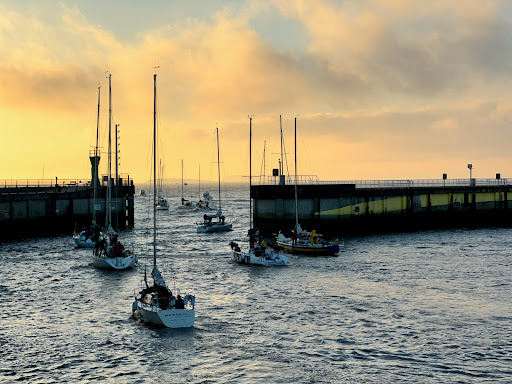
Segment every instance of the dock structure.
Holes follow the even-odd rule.
[[[512,179],[500,179],[498,174],[496,179],[408,180],[321,182],[315,179],[305,178],[298,180],[298,211],[299,221],[304,229],[335,235],[360,235],[383,232],[398,231],[408,231],[443,228],[458,228],[512,225]],[[269,236],[281,231],[288,237],[295,224],[294,180],[283,185],[273,184],[251,186],[251,192],[254,208],[253,218],[254,226],[259,228],[262,234]]]
[[[96,210],[97,223],[101,225],[105,223],[106,181],[103,179],[96,192],[96,205],[93,204],[93,195],[94,189],[90,181],[83,182],[78,180],[0,180],[0,240],[5,240],[62,234],[72,234],[75,229],[79,229],[90,224],[93,216],[93,210]],[[135,189],[132,180],[128,177],[119,177],[117,183],[111,179],[113,185],[112,210],[112,218],[114,227],[120,230],[134,226],[134,201]]]

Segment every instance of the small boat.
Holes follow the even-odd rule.
[[[282,248],[295,254],[318,255],[334,255],[340,252],[340,246],[343,246],[343,242],[339,243],[338,239],[331,241],[320,239],[318,234],[314,230],[310,232],[304,231],[298,223],[297,225],[291,233],[296,233],[296,241],[294,236],[289,238],[285,236],[280,232],[277,237],[277,244]]]
[[[183,175],[183,160],[182,158],[181,167],[182,175],[181,188],[181,192],[182,196],[181,201],[181,206],[185,208],[191,208],[189,209],[195,208],[196,204],[184,198],[184,186],[187,186],[188,184],[184,182]]]
[[[158,210],[169,210],[169,206],[167,200],[164,198],[159,196],[156,208]]]
[[[158,191],[158,197],[156,209],[159,210],[169,210],[169,206],[167,201],[166,199],[162,197],[163,191],[163,171],[164,167],[162,165],[160,160],[160,170],[162,177],[161,175]]]
[[[218,210],[216,214],[210,215],[205,214],[203,218],[204,220],[203,224],[199,225],[197,228],[197,233],[202,233],[219,232],[228,231],[232,230],[232,223],[226,223],[225,218],[222,214],[222,210]],[[216,218],[220,219],[217,221],[211,221]]]
[[[297,120],[295,117],[295,228],[291,231],[292,235],[290,238],[284,236],[280,231],[277,237],[277,244],[282,248],[296,254],[321,255],[334,255],[338,253],[341,245],[343,247],[343,241],[340,245],[337,238],[333,241],[324,240],[320,240],[318,235],[315,230],[308,232],[303,230],[298,221],[298,209],[297,176],[297,155],[296,136]]]
[[[218,127],[216,128],[217,142],[218,164],[218,181],[219,203],[219,209],[215,215],[209,215],[205,214],[203,217],[204,221],[202,224],[197,227],[197,233],[204,233],[219,232],[228,231],[232,230],[232,223],[225,223],[225,217],[222,213],[221,208],[221,195],[220,172],[220,159],[219,140]],[[216,218],[220,219],[217,221],[211,221]]]
[[[100,227],[93,224],[88,228],[84,229],[79,232],[74,231],[73,239],[77,247],[84,248],[94,248],[96,243],[99,239],[101,235]]]
[[[245,250],[241,249],[238,244],[232,241],[230,243],[232,259],[237,263],[254,265],[269,266],[284,266],[288,264],[288,257],[282,254],[266,239],[260,236],[258,228],[252,228],[252,200],[250,197],[249,212],[249,220],[251,224],[248,232],[249,240],[249,248]],[[251,187],[252,171],[251,155],[250,154],[249,168],[250,172],[249,181]],[[249,117],[250,121],[250,149],[251,147],[252,137],[252,117]],[[267,247],[272,249],[267,250]],[[251,150],[248,152],[251,154]]]
[[[211,203],[213,199],[208,191],[207,191],[203,193],[202,192],[200,199],[196,205],[196,209],[199,210],[212,210]]]
[[[92,222],[89,228],[85,228],[79,232],[77,232],[76,227],[73,235],[73,239],[77,247],[86,248],[94,248],[101,235],[101,228],[96,223],[96,198],[98,179],[98,167],[100,159],[100,153],[98,148],[99,132],[100,101],[100,91],[101,87],[98,87],[98,110],[97,119],[96,140],[96,144],[92,158],[90,158],[94,165],[93,186],[93,215]]]
[[[98,269],[121,270],[129,269],[135,267],[137,264],[137,258],[132,250],[125,249],[123,245],[118,240],[116,232],[112,232],[101,238],[94,250],[93,265]]]
[[[135,300],[132,304],[132,311],[142,322],[158,326],[170,328],[186,328],[194,326],[195,316],[195,296],[190,294],[186,294],[182,297],[179,291],[175,289],[174,295],[166,284],[160,272],[157,267],[156,242],[156,171],[154,166],[154,187],[155,193],[153,203],[153,268],[151,274],[153,280],[153,284],[149,286],[145,270],[144,284],[135,296]],[[156,167],[156,140],[157,136],[156,131],[156,74],[154,74],[154,133],[153,146],[154,164]]]
[[[272,245],[269,241],[259,235],[257,227],[249,230],[248,235],[250,238],[250,247],[246,250],[242,250],[235,241],[230,242],[231,252],[233,260],[238,263],[245,264],[265,266],[284,266],[288,264],[288,257],[280,253],[276,247]],[[267,250],[268,246],[270,246],[271,250]]]
[[[137,195],[138,196],[146,196],[146,194],[145,190],[141,189]]]
[[[105,226],[107,234],[101,237],[94,246],[93,257],[93,264],[96,268],[103,269],[122,270],[134,267],[137,263],[137,258],[132,250],[126,249],[118,240],[118,236],[112,228],[112,220],[111,216],[112,210],[112,189],[111,166],[111,124],[112,120],[110,91],[111,87],[111,74],[109,74],[109,127],[108,150],[108,175],[107,184]]]

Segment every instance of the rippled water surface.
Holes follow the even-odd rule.
[[[138,383],[262,383],[411,382],[434,383],[444,382],[479,383],[512,382],[512,229],[452,230],[347,238],[345,247],[337,257],[290,256],[290,266],[279,268],[253,267],[231,263],[228,244],[232,239],[244,244],[248,223],[247,191],[243,189],[225,190],[224,212],[229,219],[235,220],[233,233],[196,234],[195,224],[203,215],[179,207],[177,194],[173,193],[170,212],[158,212],[158,264],[169,285],[196,294],[196,323],[192,329],[172,330],[146,326],[130,318],[133,293],[143,276],[145,256],[153,257],[150,246],[152,221],[147,209],[148,198],[136,197],[136,228],[122,232],[119,239],[139,255],[142,263],[137,270],[120,272],[101,271],[92,267],[90,250],[76,249],[70,235],[0,244],[0,297],[4,306],[0,316],[0,382],[60,383],[83,382]]]

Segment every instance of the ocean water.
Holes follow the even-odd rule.
[[[346,238],[344,249],[335,257],[290,256],[290,266],[269,268],[233,264],[230,259],[228,243],[232,240],[245,245],[248,225],[248,194],[246,189],[232,188],[224,192],[223,210],[227,218],[234,221],[232,233],[197,234],[194,227],[204,214],[181,208],[177,190],[169,194],[171,210],[158,213],[158,265],[168,284],[196,295],[196,320],[194,328],[182,330],[161,329],[139,323],[131,317],[132,295],[143,277],[145,262],[152,263],[152,219],[148,210],[149,198],[136,197],[136,228],[120,233],[120,240],[140,257],[140,267],[131,271],[113,272],[97,270],[91,264],[91,250],[76,249],[70,235],[0,244],[0,298],[4,308],[0,313],[0,383],[419,383],[512,383],[512,230],[499,228],[447,230]]]

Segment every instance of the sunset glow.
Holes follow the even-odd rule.
[[[143,183],[150,177],[153,75],[157,66],[159,126],[166,178],[181,178],[181,159],[185,160],[185,179],[197,179],[199,164],[205,179],[216,179],[215,126],[219,126],[223,180],[241,182],[248,173],[249,115],[253,115],[253,174],[260,174],[265,140],[267,175],[277,166],[279,147],[279,118],[282,114],[289,169],[293,173],[293,128],[295,116],[298,122],[299,174],[317,175],[322,180],[441,178],[444,172],[451,178],[468,178],[467,163],[473,163],[473,178],[512,177],[512,101],[510,67],[512,50],[510,17],[512,4],[496,0],[460,3],[452,1],[421,2],[404,0],[328,1],[226,1],[193,2],[192,6],[179,2],[110,2],[108,6],[99,1],[6,1],[0,5],[0,114],[2,142],[0,179],[53,178],[87,178],[90,174],[89,151],[95,140],[98,86],[101,86],[101,146],[105,152],[108,123],[108,72],[112,74],[113,123],[120,124],[120,171]],[[104,172],[106,154],[101,161]]]

